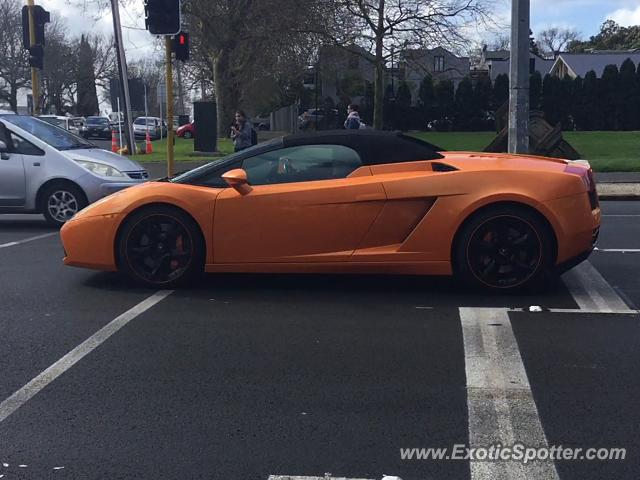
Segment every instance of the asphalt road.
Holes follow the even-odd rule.
[[[117,275],[63,267],[59,237],[36,216],[0,216],[0,373],[0,477],[4,479],[262,479],[279,475],[381,479],[384,473],[405,480],[511,478],[544,479],[633,479],[640,470],[640,413],[635,405],[640,395],[640,317],[632,312],[640,303],[640,202],[605,202],[600,250],[587,263],[541,293],[521,296],[498,296],[466,291],[448,279],[375,276],[208,275],[197,288],[160,293],[139,288]],[[489,447],[493,441],[506,445],[627,448],[625,461],[541,461],[526,464],[459,460],[402,460],[401,448]]]

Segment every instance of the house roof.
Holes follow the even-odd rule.
[[[628,57],[637,65],[640,61],[640,53],[620,52],[618,53],[594,53],[574,54],[564,53],[560,54],[553,67],[551,72],[555,72],[561,62],[565,64],[574,75],[584,77],[589,71],[594,70],[597,76],[601,77],[606,66],[614,64],[619,68]]]

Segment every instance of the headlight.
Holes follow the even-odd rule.
[[[93,173],[100,176],[112,178],[126,178],[127,176],[117,169],[106,164],[101,163],[75,159],[74,161],[84,168]]]

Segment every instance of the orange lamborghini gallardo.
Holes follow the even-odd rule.
[[[541,157],[443,151],[433,145],[402,134],[365,130],[325,132],[286,136],[215,161],[187,173],[133,187],[100,200],[79,213],[61,229],[67,265],[111,271],[119,271],[150,287],[174,287],[205,272],[353,273],[454,275],[464,282],[501,291],[535,285],[548,275],[561,272],[588,258],[598,237],[601,216],[593,175],[588,164]]]

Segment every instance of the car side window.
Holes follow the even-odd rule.
[[[9,130],[9,135],[12,146],[11,151],[13,153],[25,155],[36,156],[44,156],[45,152],[30,142],[10,131]]]
[[[248,158],[243,161],[242,168],[247,172],[248,182],[252,185],[264,185],[315,181],[345,178],[363,164],[357,152],[347,147],[340,145],[324,145],[320,144],[285,148],[268,152]]]

